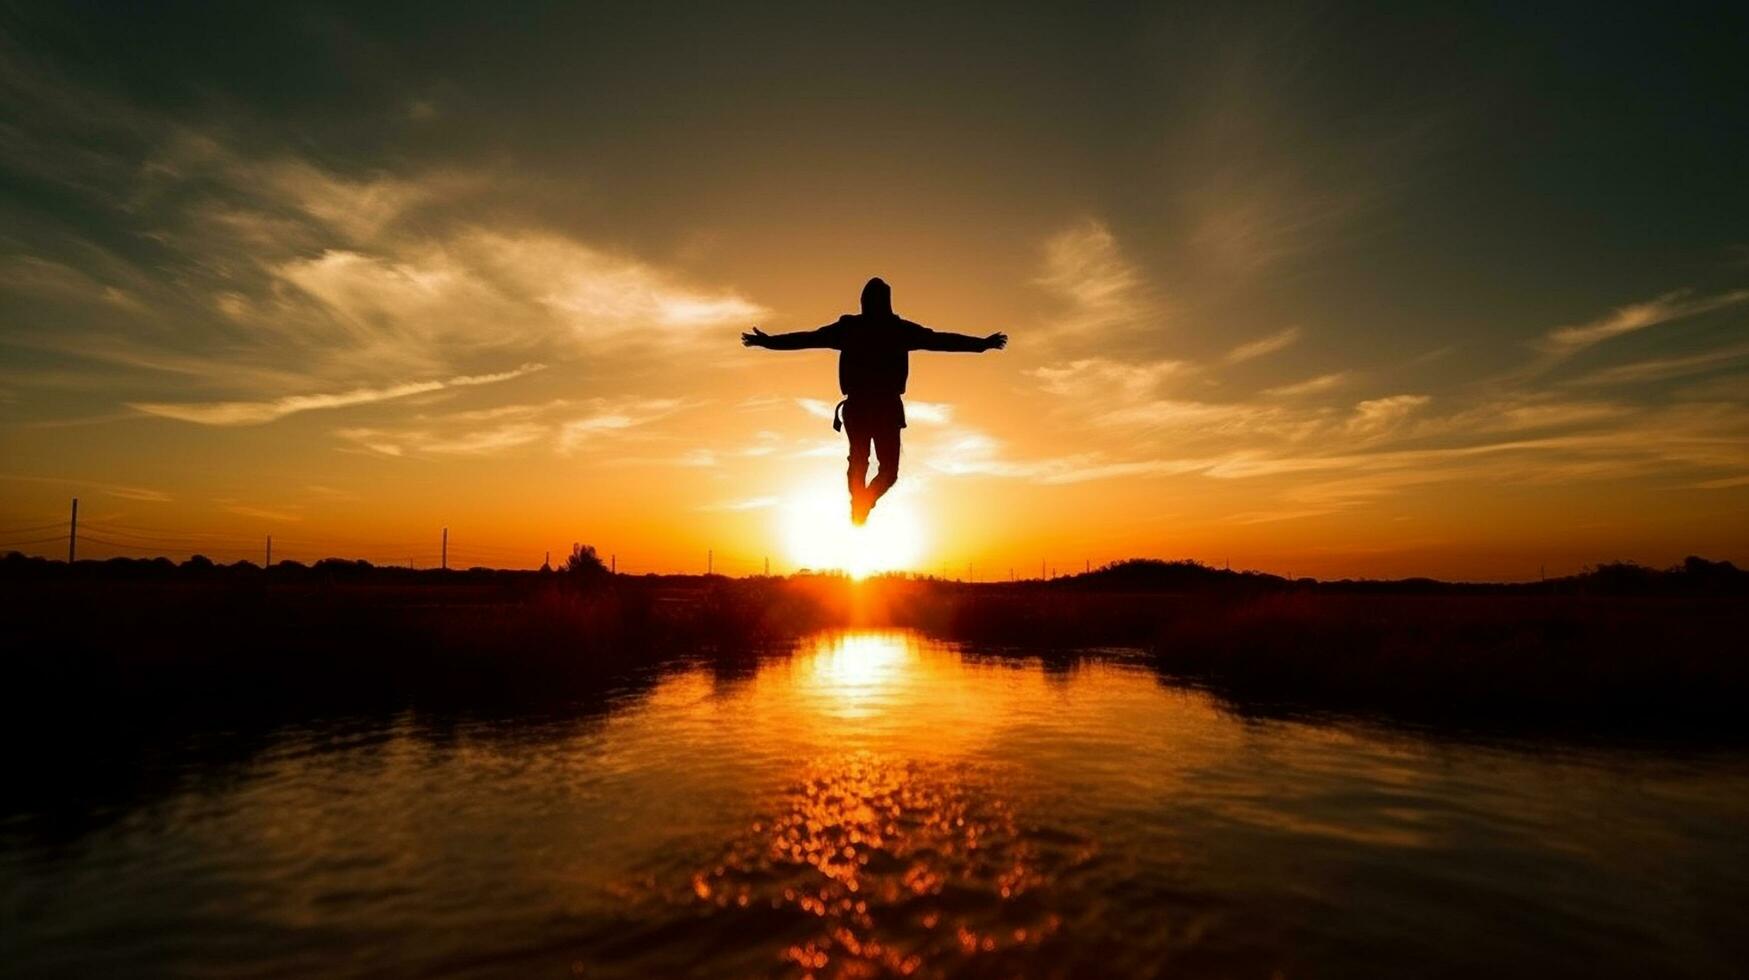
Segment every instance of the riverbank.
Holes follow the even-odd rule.
[[[738,579],[479,571],[443,573],[337,565],[275,569],[155,564],[8,562],[1,604],[10,717],[88,713],[251,717],[408,707],[456,709],[566,702],[673,660],[707,658],[727,665],[780,651],[809,631],[840,626],[908,627],[989,649],[1069,655],[1101,647],[1140,648],[1164,678],[1207,687],[1243,706],[1329,708],[1440,722],[1503,722],[1603,730],[1738,729],[1749,673],[1737,646],[1749,630],[1749,600],[1736,592],[1735,569],[1707,564],[1637,578],[1617,571],[1551,588],[1381,584],[1285,582],[1179,564],[1123,568],[1055,582],[980,584],[901,578],[854,581],[837,576]]]

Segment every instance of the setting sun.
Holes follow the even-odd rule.
[[[921,562],[927,536],[911,495],[898,491],[888,497],[861,528],[850,523],[841,480],[815,482],[789,496],[779,511],[784,543],[790,561],[798,567],[819,570],[840,570],[856,578],[883,572],[912,570]]]

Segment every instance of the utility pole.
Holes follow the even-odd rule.
[[[442,530],[440,557],[440,568],[447,571],[447,541],[448,531],[446,526]]]
[[[266,538],[266,546],[264,564],[264,568],[270,567],[272,562],[272,537],[270,533]]]
[[[714,549],[707,549],[707,575],[714,575]]]
[[[1040,572],[1040,579],[1041,581],[1046,579],[1046,561],[1041,559]]]
[[[617,557],[616,553],[610,555],[610,573],[617,575]]]
[[[1090,559],[1084,559],[1084,574],[1090,573]]]
[[[551,569],[550,560],[550,549],[545,554],[543,561],[543,568]]]
[[[68,565],[73,566],[75,559],[76,545],[78,500],[75,496],[72,500],[68,550]]]
[[[764,577],[770,577],[770,563],[769,558],[767,555],[764,559]]]
[[[969,560],[967,563],[966,580],[971,582],[973,579],[973,563]]]

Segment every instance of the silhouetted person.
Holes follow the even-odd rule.
[[[898,479],[901,434],[906,424],[902,400],[908,376],[908,352],[915,350],[977,353],[1005,347],[1008,338],[1001,332],[982,337],[936,331],[898,317],[892,310],[890,286],[879,278],[870,279],[862,290],[860,315],[843,315],[834,323],[809,331],[768,335],[756,328],[742,336],[743,345],[777,350],[832,349],[840,351],[839,384],[844,397],[834,412],[834,430],[843,428],[849,439],[848,476],[852,522],[862,525],[874,504]],[[880,466],[875,480],[865,483],[871,442]]]

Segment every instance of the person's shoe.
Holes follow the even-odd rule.
[[[851,501],[851,522],[857,526],[863,526],[866,522],[871,506],[870,502],[865,494],[854,494]]]

